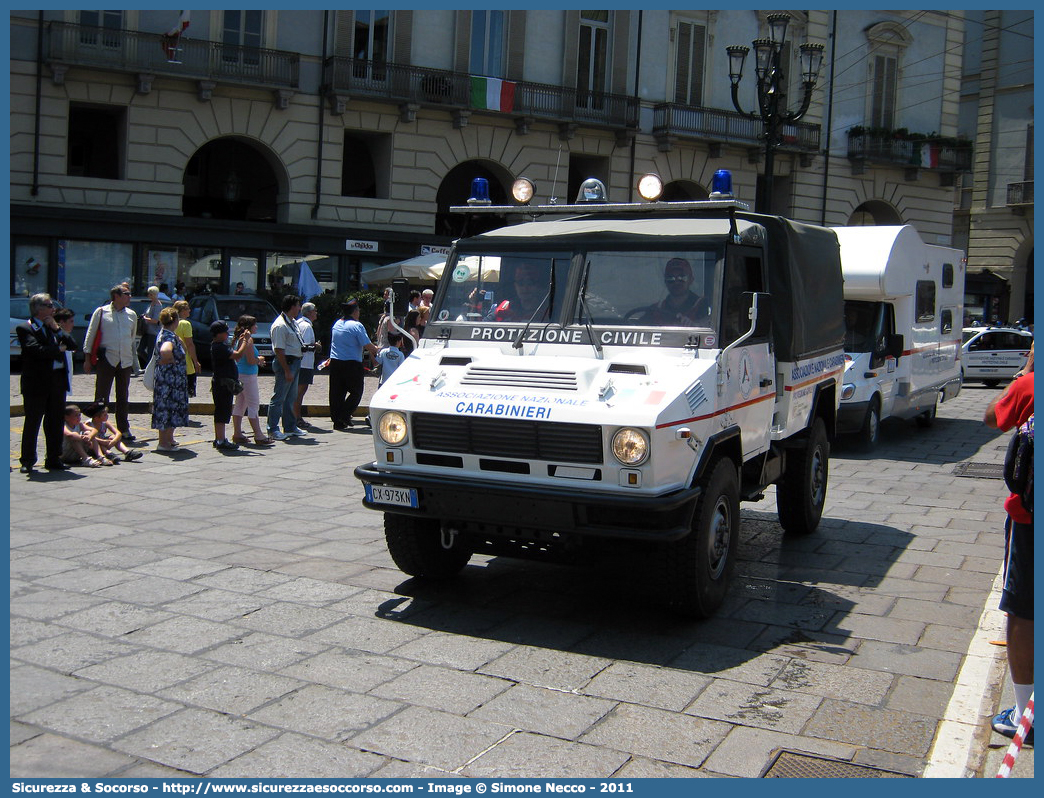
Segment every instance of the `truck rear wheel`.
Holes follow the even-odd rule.
[[[447,579],[459,573],[470,560],[472,553],[463,543],[458,535],[452,536],[450,548],[443,546],[444,538],[439,520],[386,513],[384,517],[386,542],[392,558],[398,568],[411,576],[434,579]]]
[[[934,423],[937,416],[938,402],[938,395],[936,395],[935,401],[931,408],[915,417],[915,421],[918,426],[922,428],[930,428]]]
[[[731,460],[726,458],[718,461],[701,482],[702,493],[694,513],[691,532],[684,538],[661,547],[658,573],[667,606],[683,615],[695,618],[708,618],[715,612],[724,600],[733,567],[739,534],[739,491],[737,470]]]
[[[809,534],[815,530],[821,518],[825,504],[829,467],[829,444],[823,419],[817,417],[810,428],[808,436],[803,446],[788,451],[786,469],[777,486],[777,508],[780,522],[786,533],[796,535]]]

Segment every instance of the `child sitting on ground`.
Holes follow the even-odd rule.
[[[94,441],[87,427],[83,424],[81,411],[77,405],[68,405],[65,409],[64,415],[63,444],[62,459],[64,463],[74,464],[79,463],[87,467],[95,468],[112,464],[102,456],[99,445]]]
[[[109,420],[109,416],[106,403],[96,402],[84,407],[84,412],[91,420],[89,424],[83,424],[93,439],[97,444],[105,465],[116,464],[120,462],[120,454],[129,462],[142,458],[142,451],[130,449],[122,440],[122,434]]]

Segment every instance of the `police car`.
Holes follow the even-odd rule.
[[[1029,330],[1012,327],[965,327],[962,336],[962,376],[964,382],[981,382],[990,387],[1011,379],[1025,364],[1034,337]]]

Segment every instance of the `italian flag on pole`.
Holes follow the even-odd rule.
[[[515,83],[494,78],[471,76],[471,104],[474,108],[506,112],[513,111]]]

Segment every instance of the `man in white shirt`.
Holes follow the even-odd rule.
[[[301,306],[301,317],[296,320],[303,343],[303,354],[298,379],[297,394],[294,409],[297,427],[304,430],[311,426],[303,419],[303,399],[313,381],[314,369],[316,354],[322,350],[321,344],[317,341],[313,325],[318,316],[318,312],[314,303],[306,302]]]
[[[110,394],[114,381],[116,393],[115,411],[117,427],[126,443],[136,440],[130,431],[128,414],[129,406],[129,387],[131,375],[136,365],[134,341],[137,327],[137,314],[129,308],[132,292],[121,283],[110,289],[111,302],[96,309],[92,315],[85,339],[83,350],[85,354],[84,373],[89,374],[92,368],[96,368],[95,402],[102,402],[111,406]],[[95,341],[99,335],[100,339],[95,353]],[[96,357],[96,362],[92,364],[92,357]]]
[[[301,298],[291,294],[283,298],[281,315],[272,323],[270,330],[275,360],[273,364],[274,379],[274,389],[268,410],[268,429],[269,437],[279,440],[305,435],[304,431],[297,427],[294,406],[297,395],[298,377],[301,366],[304,342],[295,320],[301,309]],[[283,431],[278,430],[282,419]]]

